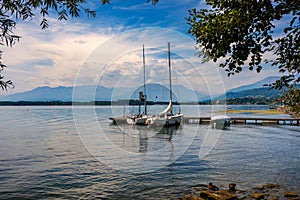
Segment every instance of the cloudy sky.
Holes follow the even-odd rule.
[[[4,48],[3,62],[8,66],[3,73],[6,78],[12,80],[16,88],[8,91],[9,94],[29,90],[41,86],[55,87],[59,86],[90,85],[98,84],[107,87],[128,87],[135,88],[142,84],[142,45],[145,45],[146,68],[147,82],[165,84],[167,77],[167,42],[171,43],[173,75],[175,83],[200,91],[218,93],[224,90],[255,82],[272,75],[278,75],[275,69],[265,68],[260,74],[246,71],[238,75],[228,78],[225,72],[212,62],[201,64],[201,59],[196,56],[193,37],[187,33],[189,27],[185,19],[188,15],[188,9],[204,7],[204,1],[188,0],[184,1],[162,0],[155,6],[145,0],[112,0],[111,4],[102,6],[98,1],[89,1],[85,6],[97,11],[97,18],[89,18],[83,12],[79,18],[59,22],[55,13],[49,16],[50,27],[46,30],[41,30],[39,25],[41,20],[38,16],[28,21],[18,22],[15,33],[22,36],[21,40],[12,48]]]

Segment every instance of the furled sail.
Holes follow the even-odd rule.
[[[169,112],[172,110],[172,101],[170,100],[168,107],[166,109],[159,113],[159,117],[163,117]]]

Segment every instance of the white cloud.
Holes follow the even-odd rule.
[[[96,48],[100,44],[111,36],[104,34],[97,30],[84,31],[80,32],[82,30],[87,28],[82,24],[74,24],[66,22],[59,22],[64,24],[62,25],[55,25],[48,30],[41,30],[40,27],[31,23],[25,22],[18,25],[17,33],[22,36],[21,40],[12,48],[6,48],[4,52],[4,62],[9,67],[5,70],[4,74],[7,78],[12,79],[16,87],[14,92],[31,89],[43,85],[53,86],[66,85],[72,85],[74,82],[76,73],[78,69],[92,50]]]
[[[227,76],[223,71],[219,72],[219,67],[211,63],[201,63],[201,59],[196,57],[194,47],[194,42],[189,36],[172,30],[157,28],[149,28],[135,29],[120,33],[124,27],[90,28],[90,25],[70,22],[56,22],[53,20],[50,30],[41,30],[39,26],[33,23],[23,23],[18,26],[18,34],[22,35],[22,40],[12,48],[5,48],[4,61],[8,68],[4,71],[4,75],[15,82],[16,88],[13,92],[17,92],[32,89],[36,87],[45,85],[54,87],[60,85],[69,86],[75,84],[83,84],[87,85],[98,84],[109,87],[135,87],[143,82],[142,69],[142,45],[145,44],[147,82],[152,82],[161,83],[167,79],[167,43],[171,41],[172,63],[174,78],[178,77],[177,83],[202,91],[208,89],[213,93],[219,93],[223,91],[223,78]],[[237,84],[246,83],[256,79],[256,76],[251,76],[255,78],[250,78],[243,82],[241,78],[225,79],[227,89]],[[243,72],[243,77],[248,75]],[[267,75],[265,72],[259,75]]]

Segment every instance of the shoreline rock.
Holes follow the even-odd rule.
[[[298,197],[298,194],[294,192],[286,191],[285,193],[284,191],[284,196],[287,197]]]
[[[237,195],[224,190],[220,190],[216,192],[205,191],[201,191],[200,193],[200,197],[204,198],[205,199],[223,200],[237,200]]]
[[[288,191],[282,186],[275,184],[271,183],[258,186],[251,189],[245,190],[236,189],[237,184],[233,183],[230,183],[227,190],[222,189],[216,190],[212,190],[211,185],[213,184],[209,184],[205,187],[198,188],[193,188],[194,191],[192,193],[184,195],[182,199],[185,200],[240,200],[238,199],[245,200],[260,200],[264,199],[269,200],[277,200],[282,199],[295,200],[299,200],[299,196],[298,193],[292,191]]]
[[[259,200],[264,199],[264,198],[266,194],[258,193],[260,192],[256,192],[253,194],[253,198]]]

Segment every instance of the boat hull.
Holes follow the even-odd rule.
[[[144,116],[139,117],[141,116],[130,116],[126,118],[127,124],[132,125],[147,125],[147,120],[149,117],[150,116],[142,115]]]
[[[179,126],[181,124],[183,116],[182,114],[175,114],[177,115],[169,116],[168,116],[166,121],[165,126]]]
[[[147,123],[152,126],[159,126],[163,127],[174,126],[179,126],[182,122],[183,114],[177,114],[175,115],[162,117],[156,116],[151,118],[147,120]]]
[[[217,129],[225,129],[229,127],[230,127],[231,123],[231,119],[227,116],[214,116],[216,117],[212,117],[211,120],[211,127]]]

